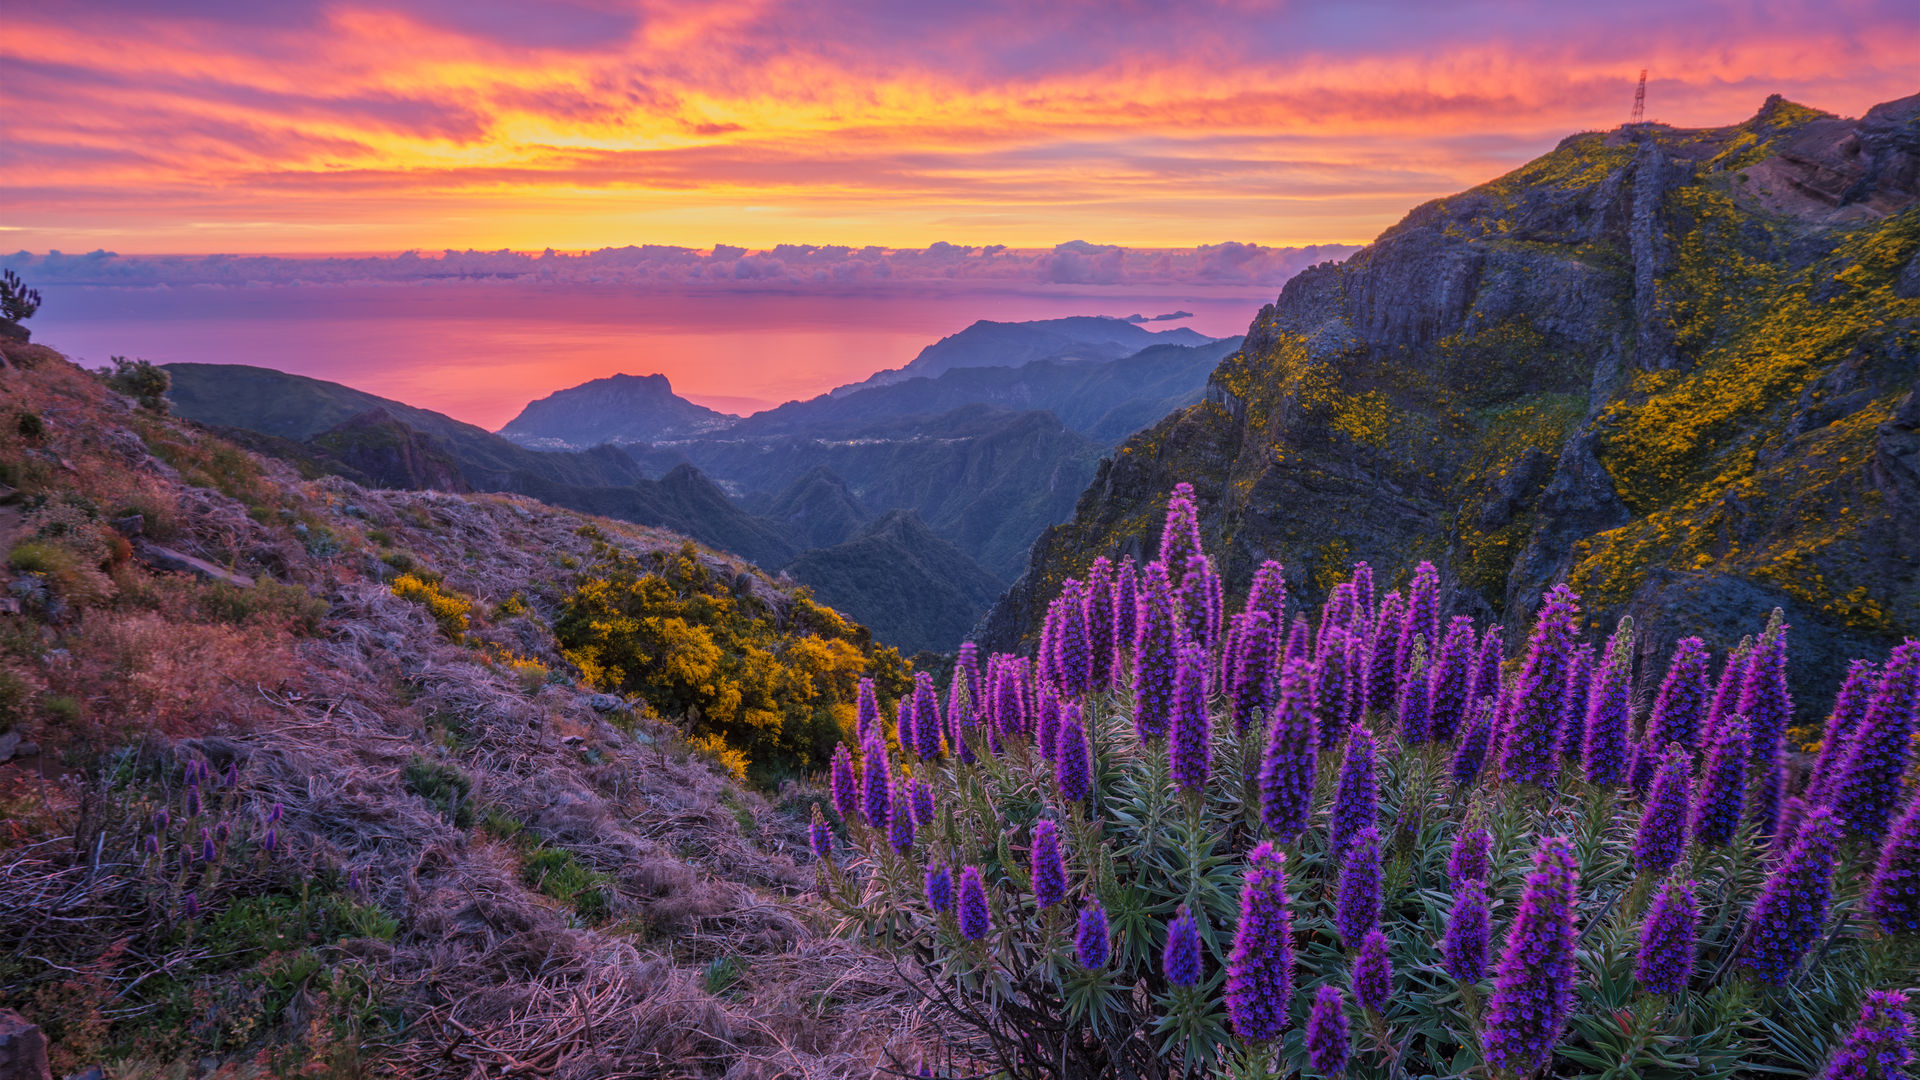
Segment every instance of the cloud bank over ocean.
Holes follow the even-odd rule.
[[[1018,250],[999,245],[976,247],[937,243],[922,249],[784,244],[758,251],[722,244],[707,250],[661,245],[629,246],[583,252],[453,251],[372,256],[318,257],[235,255],[122,255],[102,250],[82,254],[21,252],[3,258],[6,264],[37,284],[128,287],[400,284],[500,280],[535,283],[762,289],[883,287],[890,284],[1117,285],[1277,286],[1315,263],[1343,259],[1358,248],[1344,244],[1278,248],[1235,241],[1183,249],[1143,249],[1071,241],[1047,250]]]

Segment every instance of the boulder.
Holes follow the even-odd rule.
[[[0,1080],[52,1080],[47,1050],[47,1040],[40,1029],[15,1012],[8,1010],[0,1010]]]

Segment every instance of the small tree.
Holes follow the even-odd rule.
[[[144,359],[130,360],[123,356],[112,356],[112,369],[102,369],[101,373],[110,389],[136,399],[141,406],[156,412],[167,412],[168,404],[165,396],[170,387],[170,373]]]
[[[28,288],[11,269],[0,272],[0,318],[17,323],[32,317],[40,307],[41,297],[37,290]]]

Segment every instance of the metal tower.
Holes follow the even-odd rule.
[[[1630,122],[1635,125],[1644,121],[1647,69],[1641,69],[1635,93]]]

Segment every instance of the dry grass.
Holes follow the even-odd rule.
[[[352,1047],[322,1046],[323,997],[309,983],[279,1027],[222,1054],[231,1076],[251,1075],[270,1051],[328,1055],[332,1076],[757,1077],[871,1075],[890,1049],[908,1056],[926,1033],[913,996],[884,961],[822,934],[802,823],[690,752],[670,723],[635,715],[611,724],[566,675],[546,624],[591,547],[580,516],[519,498],[362,490],[337,478],[305,483],[272,461],[240,464],[190,425],[137,413],[64,363],[42,356],[32,370],[0,369],[0,393],[47,421],[41,446],[0,441],[0,458],[23,491],[78,491],[105,515],[141,511],[180,549],[323,597],[327,611],[307,635],[296,612],[246,608],[187,579],[162,581],[134,565],[113,570],[118,588],[56,623],[0,617],[0,654],[32,684],[27,733],[50,747],[39,776],[0,765],[0,910],[71,911],[36,947],[94,963],[112,941],[129,936],[135,945],[97,965],[103,1016],[130,1009],[156,971],[180,962],[100,883],[129,873],[134,825],[88,817],[102,784],[98,753],[136,737],[160,776],[191,760],[240,763],[244,817],[284,807],[278,875],[359,884],[359,896],[399,920],[394,938],[328,945],[335,966],[367,971],[381,1001],[408,1021],[401,1037],[360,1030]],[[534,849],[560,849],[606,887],[606,917],[598,922],[526,884],[523,862]],[[467,640],[449,640],[425,610],[387,588],[400,562],[475,601]],[[483,824],[464,831],[404,780],[416,759],[463,774]],[[35,994],[57,981],[16,955],[0,999],[31,1011]],[[634,551],[676,550],[679,536],[597,520],[599,535]],[[127,1062],[116,1075],[168,1076],[169,1061]],[[563,677],[543,685],[510,659],[538,662]],[[753,589],[777,606],[785,594],[757,573]],[[735,559],[705,554],[717,573],[747,572]],[[52,699],[80,702],[80,728],[60,729],[74,715]],[[160,441],[185,468],[169,466],[147,448]],[[57,775],[76,770],[97,779],[63,784]]]

